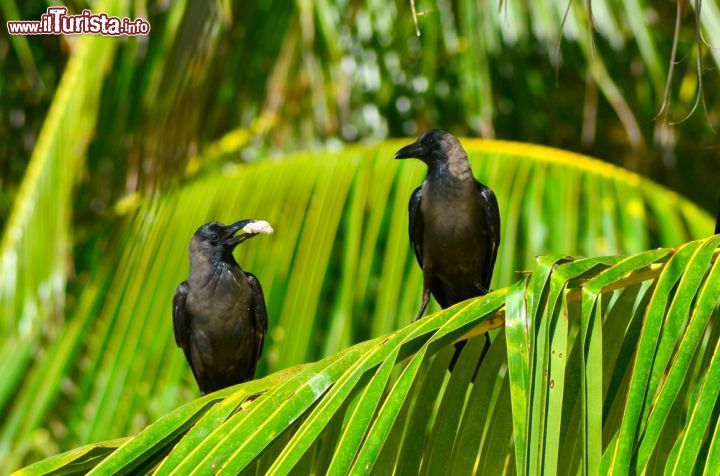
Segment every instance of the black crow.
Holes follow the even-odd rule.
[[[254,378],[256,365],[262,353],[264,340],[268,324],[267,312],[261,285],[255,276],[241,269],[232,254],[238,244],[260,233],[272,233],[272,229],[266,221],[243,220],[227,226],[216,222],[205,224],[195,232],[190,244],[190,277],[177,287],[173,300],[173,325],[176,344],[182,349],[194,375],[202,395]],[[244,234],[234,235],[242,230]]]
[[[443,309],[465,300],[488,293],[500,241],[500,219],[498,203],[492,190],[479,182],[474,178],[467,155],[457,138],[446,132],[434,129],[426,132],[415,142],[399,150],[395,155],[395,159],[416,158],[422,160],[428,167],[426,179],[412,194],[409,204],[409,228],[410,242],[418,262],[423,272],[423,286],[422,303],[415,320],[423,316],[431,293]]]

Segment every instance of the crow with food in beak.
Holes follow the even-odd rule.
[[[173,300],[173,325],[176,344],[182,349],[194,375],[202,395],[236,384],[253,379],[257,363],[262,353],[264,340],[268,325],[267,311],[261,286],[257,278],[240,267],[233,256],[233,250],[239,244],[261,233],[273,233],[271,226],[266,221],[242,220],[227,226],[216,222],[205,224],[196,231],[190,243],[190,277],[177,287]]]

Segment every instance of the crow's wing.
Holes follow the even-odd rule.
[[[498,202],[492,190],[478,182],[478,192],[483,203],[483,211],[488,228],[487,256],[490,258],[483,264],[483,284],[488,292],[489,290],[500,242],[501,233],[500,216]]]
[[[200,380],[191,358],[190,341],[190,316],[186,309],[186,300],[189,289],[188,281],[183,281],[176,289],[173,299],[173,326],[176,345],[182,349],[196,380],[199,384]]]
[[[417,260],[421,268],[423,267],[423,243],[424,225],[421,211],[422,191],[422,185],[413,191],[409,203],[409,234],[410,242]]]
[[[414,190],[411,196],[409,204],[409,235],[411,245],[417,260],[421,268],[424,272],[423,255],[424,225],[423,217],[421,212],[422,192],[422,185]],[[445,308],[449,306],[444,290],[439,280],[433,276],[430,282],[430,289],[432,294],[441,307]]]
[[[268,319],[265,301],[263,291],[259,281],[252,273],[246,273],[248,280],[253,292],[254,298],[254,319],[256,339],[256,350],[257,348],[256,360],[259,360],[262,354],[264,344],[264,340],[268,327]]]

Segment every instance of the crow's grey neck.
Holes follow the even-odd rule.
[[[217,269],[221,270],[221,271],[233,266],[238,266],[237,262],[231,252],[224,252],[221,254],[213,254],[211,261],[212,265]]]
[[[431,164],[428,169],[427,179],[432,181],[455,182],[472,182],[474,179],[470,164],[466,157],[452,157],[445,161]]]
[[[210,278],[214,275],[223,275],[224,272],[233,267],[239,267],[233,256],[228,257],[214,254],[209,257],[205,256],[195,257],[191,257],[191,264],[190,277],[191,281],[198,280],[206,280]]]

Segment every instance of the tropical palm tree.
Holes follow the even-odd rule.
[[[271,324],[260,375],[333,355],[354,343],[384,335],[407,324],[418,304],[421,276],[414,265],[407,241],[407,199],[423,175],[422,166],[390,159],[400,141],[324,155],[302,153],[281,161],[242,165],[199,176],[173,192],[144,199],[130,207],[95,250],[98,273],[90,278],[78,297],[77,312],[68,316],[60,333],[43,347],[47,350],[33,360],[10,359],[9,375],[26,375],[10,382],[9,418],[2,427],[2,441],[9,452],[23,459],[23,451],[38,452],[31,442],[57,424],[56,444],[66,447],[131,434],[196,395],[187,366],[171,340],[169,301],[180,277],[187,275],[187,242],[197,225],[213,219],[228,220],[240,217],[268,218],[278,232],[273,238],[241,248],[237,259],[264,283]],[[481,181],[492,185],[499,198],[504,231],[493,287],[508,286],[522,277],[515,271],[535,269],[535,256],[549,254],[581,256],[636,253],[665,244],[679,244],[711,232],[712,218],[687,201],[632,173],[571,153],[532,145],[479,140],[464,140],[475,172]]]
[[[154,474],[501,474],[625,474],[632,473],[715,474],[720,463],[720,428],[716,414],[720,389],[720,334],[716,323],[720,284],[720,235],[671,249],[657,249],[622,258],[614,257],[575,259],[559,257],[539,257],[536,271],[508,288],[457,305],[378,338],[363,342],[318,362],[292,367],[273,375],[200,398],[163,417],[132,438],[87,446],[33,465],[17,474],[46,474],[51,471],[85,471],[92,468],[92,474],[124,474],[152,470]],[[452,373],[446,370],[457,340],[471,338]],[[484,333],[494,330],[492,345],[473,382],[473,375],[484,344]]]
[[[665,125],[691,109],[700,85],[693,63],[676,67],[684,87],[665,89],[664,57],[671,58],[674,7],[627,0],[616,4],[572,2],[563,27],[566,2],[503,2],[501,15],[487,12],[488,4],[471,1],[416,2],[421,36],[415,40],[410,2],[325,2],[226,2],[180,1],[146,10],[141,3],[104,0],[93,8],[115,15],[149,16],[154,35],[126,42],[88,36],[62,41],[71,53],[42,119],[42,129],[4,225],[0,248],[0,415],[0,461],[9,469],[88,443],[24,471],[81,471],[98,465],[97,472],[184,468],[238,470],[424,471],[467,470],[484,473],[584,472],[697,468],[710,474],[718,457],[714,348],[717,343],[713,291],[716,241],[690,242],[710,235],[712,218],[688,200],[626,170],[560,150],[503,141],[464,140],[477,177],[495,189],[501,201],[503,241],[491,295],[406,326],[418,304],[421,278],[408,248],[406,208],[410,192],[422,179],[421,167],[389,160],[401,142],[380,142],[328,152],[337,142],[407,134],[443,119],[455,132],[565,143],[570,129],[582,124],[582,138],[599,137],[605,157],[640,168],[654,157],[640,151],[619,153],[658,139],[667,153],[675,137]],[[188,369],[171,338],[169,304],[173,289],[187,272],[187,242],[198,223],[244,217],[268,218],[279,231],[273,239],[243,247],[237,259],[261,278],[269,300],[271,329],[259,374],[268,377],[197,400]],[[703,46],[699,32],[712,39],[720,18],[715,0],[690,5],[677,1],[678,49],[720,63],[716,49]],[[494,343],[474,385],[469,379],[478,344],[467,346],[456,372],[445,372],[449,346],[462,335],[489,332]],[[698,113],[680,128],[679,151],[702,145],[705,118]],[[26,75],[37,77],[38,51],[23,37],[13,37],[13,47]],[[551,87],[560,35],[567,38],[558,75],[562,84],[582,79],[582,88]],[[685,166],[678,181],[711,183],[712,175]],[[256,157],[296,148],[316,150],[256,161]],[[717,110],[714,88],[707,88],[710,121]],[[0,2],[6,17],[17,17],[15,1]],[[519,68],[539,61],[550,68]],[[696,11],[699,29],[686,13]],[[660,109],[669,116],[651,120]]]

